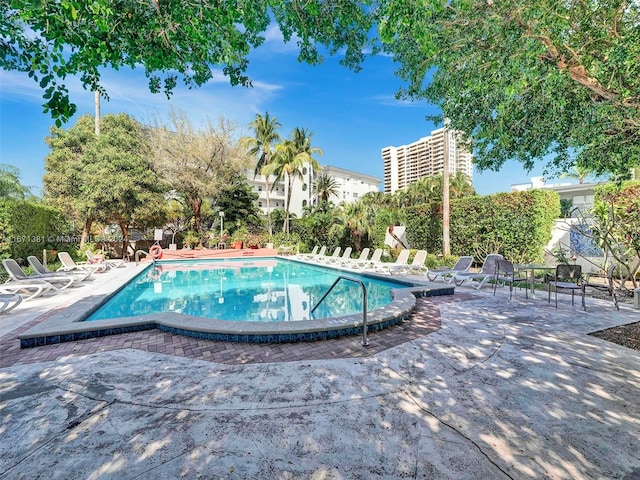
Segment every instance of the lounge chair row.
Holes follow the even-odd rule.
[[[9,280],[5,283],[0,285],[0,313],[9,311],[14,308],[23,300],[27,300],[41,296],[49,292],[61,291],[79,284],[95,273],[106,270],[108,263],[99,260],[95,263],[76,263],[67,252],[59,252],[58,257],[62,265],[56,272],[48,270],[36,256],[29,256],[27,260],[35,273],[28,275],[14,259],[3,259],[2,263],[9,276]],[[120,263],[113,263],[109,266],[115,267],[120,266]]]
[[[341,247],[337,247],[331,255],[326,255],[326,246],[315,246],[311,253],[298,255],[298,258],[313,262],[339,266],[360,270],[374,271],[379,273],[408,275],[409,274],[426,274],[429,270],[424,264],[426,260],[427,254],[426,250],[418,250],[415,255],[412,262],[409,263],[410,250],[406,249],[402,250],[395,262],[382,262],[383,249],[379,248],[375,249],[370,259],[369,257],[370,249],[365,247],[358,258],[351,259],[352,247],[347,247],[340,256]]]

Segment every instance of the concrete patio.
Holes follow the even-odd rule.
[[[350,479],[444,478],[463,479],[533,478],[574,479],[615,478],[640,479],[640,353],[588,335],[594,331],[640,320],[640,312],[625,303],[617,313],[611,302],[589,299],[587,313],[562,294],[558,310],[547,304],[546,297],[525,300],[522,290],[509,302],[507,289],[476,291],[462,285],[450,299],[420,299],[414,317],[404,324],[369,336],[372,346],[367,350],[354,338],[300,345],[246,345],[200,341],[153,331],[22,350],[16,349],[16,334],[51,314],[51,309],[69,306],[90,290],[92,294],[116,281],[117,272],[107,272],[92,285],[71,290],[60,296],[25,302],[7,316],[0,316],[2,441],[0,445],[0,478],[95,479],[107,478]]]

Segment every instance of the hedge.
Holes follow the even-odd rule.
[[[451,200],[450,235],[451,254],[456,255],[473,255],[477,262],[481,263],[486,255],[493,252],[500,253],[515,263],[542,261],[545,247],[550,239],[553,222],[560,215],[560,202],[558,193],[548,190],[531,190],[519,192],[501,193],[485,196],[475,196]],[[426,249],[433,253],[442,251],[442,222],[439,204],[426,204],[408,208],[407,237],[412,248]]]
[[[60,212],[54,208],[30,201],[9,199],[11,200],[0,200],[0,254],[2,258],[26,259],[29,255],[36,255],[40,258],[44,249],[57,249],[64,244],[73,243],[73,239],[63,233],[65,229]]]

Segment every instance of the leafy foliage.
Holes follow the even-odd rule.
[[[158,179],[149,162],[141,126],[132,118],[124,114],[105,116],[102,120],[101,135],[97,136],[93,133],[94,119],[89,115],[80,117],[76,125],[67,130],[53,128],[51,137],[46,139],[52,151],[45,160],[44,190],[46,203],[59,207],[64,214],[89,227],[93,221],[120,225],[125,241],[128,237],[128,229],[133,226],[144,228],[164,222],[165,202],[163,197],[164,185]]]
[[[100,84],[100,69],[143,66],[152,92],[163,92],[169,97],[180,78],[189,87],[203,85],[214,77],[213,65],[220,65],[232,85],[250,85],[251,81],[246,74],[249,52],[264,43],[264,33],[275,18],[286,42],[296,37],[299,49],[299,60],[315,65],[323,61],[318,45],[326,46],[329,55],[344,49],[343,64],[355,68],[361,63],[371,24],[369,3],[349,0],[296,2],[254,1],[223,2],[187,0],[140,1],[132,0],[70,0],[58,1],[12,0],[0,2],[0,67],[25,73],[44,90],[45,111],[49,111],[59,127],[74,114],[76,108],[63,81],[69,75],[79,75],[86,89],[100,91],[104,97],[108,94]]]
[[[25,259],[30,255],[41,256],[43,249],[50,249],[59,248],[69,236],[66,224],[57,209],[41,204],[17,199],[0,200],[0,256],[4,258]]]
[[[223,118],[218,119],[217,124],[210,121],[200,127],[195,126],[183,112],[171,112],[170,123],[166,125],[159,121],[155,128],[147,129],[148,141],[154,169],[167,184],[170,190],[174,191],[188,206],[193,214],[194,228],[203,239],[205,230],[203,218],[207,209],[213,213],[211,206],[218,202],[229,186],[235,182],[239,173],[244,171],[249,165],[249,160],[236,137],[237,125]]]
[[[22,185],[20,181],[20,172],[18,168],[14,166],[6,164],[0,164],[0,199],[9,199],[11,198],[24,199],[29,196],[31,192],[29,187]]]
[[[587,167],[597,174],[610,173],[628,176],[630,168],[640,165],[640,31],[640,5],[636,2],[622,3],[618,0],[588,0],[579,2],[488,0],[423,1],[401,0],[385,3],[380,12],[380,34],[399,65],[398,75],[409,83],[400,96],[429,100],[439,107],[450,120],[451,128],[465,132],[472,138],[476,165],[481,169],[498,170],[508,159],[518,159],[528,170],[538,161],[545,159],[552,170],[567,171],[572,165]]]

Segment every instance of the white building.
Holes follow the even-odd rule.
[[[380,179],[372,176],[332,166],[323,166],[322,171],[335,179],[339,197],[333,197],[329,200],[337,204],[341,202],[350,203],[355,201],[366,193],[379,191]],[[261,175],[254,176],[253,170],[247,172],[247,178],[254,191],[259,195],[258,206],[266,216],[268,204],[270,211],[286,208],[288,181],[279,182],[273,187],[275,177],[271,175],[269,183],[270,189],[267,196],[265,184],[265,177]],[[305,167],[302,172],[303,179],[296,178],[293,183],[293,189],[290,204],[290,212],[301,218],[304,207],[316,205],[318,200],[313,188],[313,184],[316,176],[310,167]]]
[[[445,129],[441,128],[431,132],[430,136],[424,137],[408,145],[384,147],[381,152],[384,163],[384,193],[391,193],[404,188],[424,177],[442,174],[444,169],[445,159],[448,161],[449,171],[452,175],[458,172],[465,173],[472,181],[473,173],[472,154],[467,151],[459,144],[457,131],[447,129],[445,134]]]
[[[511,191],[521,191],[535,189],[545,189],[552,190],[558,193],[561,200],[571,201],[571,216],[576,217],[590,209],[594,206],[594,197],[595,187],[603,184],[606,182],[592,182],[580,184],[562,183],[547,184],[543,177],[531,177],[531,183],[525,184],[511,184]]]

